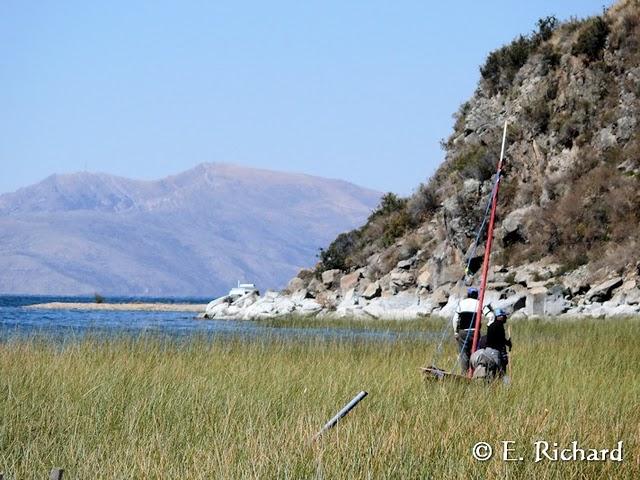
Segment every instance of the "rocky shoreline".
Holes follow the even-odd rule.
[[[209,303],[203,317],[213,319],[237,319],[250,320],[295,314],[321,316],[392,319],[406,319],[430,316],[451,317],[459,301],[464,295],[468,281],[447,281],[441,274],[439,281],[434,281],[434,274],[429,268],[417,269],[421,252],[414,256],[398,262],[396,268],[378,280],[370,279],[366,267],[347,274],[337,270],[324,271],[319,279],[309,270],[302,270],[282,292],[269,291],[263,296],[251,294],[235,299],[222,299]],[[561,317],[610,317],[640,314],[640,282],[637,275],[624,277],[615,276],[593,283],[588,282],[586,272],[579,269],[563,275],[558,264],[533,263],[512,271],[502,266],[493,266],[485,297],[485,304],[505,309],[515,318],[550,316]]]

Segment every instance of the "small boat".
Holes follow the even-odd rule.
[[[227,295],[227,296],[232,297],[241,297],[250,294],[254,293],[259,296],[260,294],[259,290],[256,288],[255,284],[251,283],[240,283],[238,280],[237,286],[231,289]]]
[[[240,299],[254,295],[258,296],[261,294],[254,283],[240,283],[238,280],[237,286],[230,289],[229,293],[213,300],[208,304],[205,311],[205,315],[215,307],[223,303],[230,304]]]

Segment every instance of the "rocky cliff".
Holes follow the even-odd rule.
[[[408,199],[387,194],[362,227],[339,235],[322,253],[316,269],[302,270],[289,284],[286,291],[258,301],[250,310],[241,310],[241,316],[254,317],[301,310],[342,315],[401,316],[450,313],[464,288],[465,266],[469,261],[472,276],[466,281],[477,284],[485,237],[471,259],[470,249],[490,195],[504,121],[508,121],[507,145],[487,301],[524,315],[557,314],[579,315],[626,314],[640,311],[638,244],[640,229],[640,98],[640,6],[636,0],[621,1],[597,17],[560,23],[553,17],[541,19],[534,31],[491,53],[480,70],[481,78],[474,96],[460,107],[452,134],[443,142],[446,158],[435,174]]]

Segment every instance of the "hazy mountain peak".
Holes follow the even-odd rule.
[[[187,171],[158,180],[138,181],[102,173],[83,172],[51,175],[39,183],[0,196],[0,292],[41,293],[89,293],[94,291],[128,294],[219,294],[238,279],[256,281],[262,288],[279,287],[301,267],[314,261],[317,250],[336,234],[362,222],[379,201],[380,193],[345,182],[298,174],[291,174],[218,163],[203,163]]]

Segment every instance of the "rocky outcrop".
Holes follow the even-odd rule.
[[[262,297],[252,293],[236,299],[225,297],[210,302],[203,317],[215,319],[261,319],[293,314],[308,315],[394,319],[414,318],[429,315],[449,317],[453,314],[458,303],[465,295],[467,285],[462,281],[442,285],[431,291],[415,286],[384,295],[380,281],[370,281],[359,272],[345,275],[338,271],[325,278],[333,282],[340,277],[340,286],[333,290],[325,289],[318,293],[312,293],[304,287],[292,293],[268,292]],[[640,314],[640,279],[616,277],[592,286],[584,282],[576,282],[574,274],[558,274],[555,266],[534,263],[523,266],[518,276],[504,266],[495,266],[492,270],[493,281],[488,283],[485,298],[485,305],[505,309],[516,318],[550,316],[610,316]],[[398,287],[398,279],[420,278],[415,265],[392,275]],[[402,286],[409,284],[402,280]]]
[[[409,271],[405,271],[400,269],[396,269],[390,273],[390,280],[391,286],[400,289],[405,289],[413,285],[415,281],[415,277],[413,273]]]
[[[502,234],[500,239],[503,246],[509,246],[514,244],[527,242],[528,235],[527,228],[528,220],[532,214],[533,207],[529,206],[514,210],[507,215],[502,222]]]
[[[321,305],[315,300],[298,295],[287,295],[276,292],[267,292],[262,298],[255,294],[248,294],[232,301],[227,297],[211,302],[202,316],[203,318],[212,319],[239,320],[251,320],[277,317],[295,313],[303,315],[310,315],[319,313],[322,309]]]
[[[623,284],[623,280],[620,276],[601,283],[593,287],[587,292],[586,296],[586,300],[590,302],[603,302],[609,300],[612,296],[614,290],[619,287]]]
[[[286,290],[289,292],[295,292],[300,290],[306,287],[306,283],[305,282],[302,278],[298,277],[294,277],[287,285]]]
[[[357,286],[358,282],[362,277],[362,273],[360,270],[344,275],[340,280],[340,287],[341,291],[347,291],[353,289]]]
[[[638,187],[640,140],[640,70],[635,39],[640,36],[640,7],[637,2],[622,1],[598,18],[541,26],[539,31],[493,52],[481,70],[482,78],[475,93],[458,111],[452,135],[444,143],[446,159],[430,180],[406,200],[388,194],[362,227],[343,234],[330,245],[312,274],[299,275],[287,286],[294,306],[278,296],[284,307],[272,306],[272,311],[298,311],[298,303],[314,298],[322,315],[404,318],[408,315],[451,315],[468,284],[478,285],[485,251],[486,230],[478,234],[479,226],[486,222],[486,208],[495,184],[494,172],[505,120],[508,124],[506,152],[485,302],[520,316],[593,316],[626,315],[640,312],[640,265],[637,260],[637,240],[640,236],[640,196]]]
[[[333,270],[328,270],[323,272],[321,277],[322,279],[322,284],[327,288],[331,288],[339,285],[340,276],[341,274],[340,270],[336,269],[331,269]]]
[[[365,289],[362,295],[363,298],[367,300],[371,300],[371,299],[379,297],[381,294],[381,288],[379,282],[375,281],[375,282],[370,283]]]

